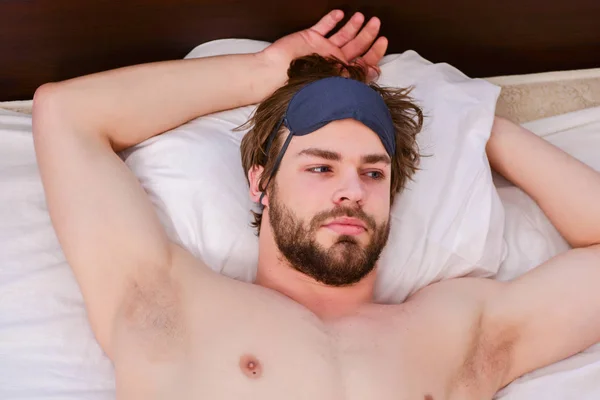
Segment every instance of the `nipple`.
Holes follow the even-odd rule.
[[[262,374],[262,367],[260,363],[256,357],[249,354],[247,354],[240,357],[240,361],[239,364],[240,368],[244,374],[250,378],[254,379],[259,378]]]

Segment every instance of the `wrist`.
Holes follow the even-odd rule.
[[[265,86],[269,88],[270,90],[269,94],[278,89],[286,83],[288,79],[287,72],[291,62],[288,58],[270,50],[270,46],[265,49],[255,54],[254,55],[261,71],[265,71]]]

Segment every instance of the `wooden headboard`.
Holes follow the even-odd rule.
[[[382,34],[390,39],[389,54],[412,49],[433,62],[448,62],[472,77],[478,77],[600,67],[600,0],[339,0],[90,0],[0,0],[0,101],[30,99],[38,86],[46,82],[62,80],[81,75],[138,63],[181,58],[198,44],[220,38],[240,37],[272,41],[283,35],[310,26],[330,9],[340,8],[348,14],[360,10],[368,17],[375,15],[382,19]]]

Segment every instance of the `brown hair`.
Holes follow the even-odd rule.
[[[266,154],[267,139],[283,116],[289,102],[296,92],[308,84],[321,79],[334,76],[342,76],[367,83],[366,68],[357,64],[348,65],[335,58],[325,58],[316,54],[295,59],[288,70],[288,83],[277,90],[260,104],[251,118],[239,130],[252,126],[251,130],[245,135],[241,143],[241,155],[243,168],[246,173],[254,166],[263,166],[264,170],[259,181],[259,190],[264,192],[267,181],[273,170],[276,158],[283,144],[283,138],[288,129],[282,125],[273,141],[268,154]],[[416,136],[421,130],[423,123],[423,114],[421,108],[415,104],[409,95],[411,89],[385,88],[373,83],[368,83],[370,87],[377,91],[383,98],[390,111],[395,129],[396,150],[391,167],[391,201],[393,202],[395,194],[404,188],[407,182],[417,170],[420,157],[416,140]],[[257,228],[257,234],[259,234],[262,214],[251,211],[254,215],[253,227]]]

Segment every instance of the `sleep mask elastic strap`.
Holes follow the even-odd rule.
[[[274,165],[273,170],[264,188],[264,190],[261,194],[259,201],[261,209],[265,207],[262,203],[263,198],[268,187],[277,170],[293,136],[293,132],[290,132],[287,137],[278,155]],[[269,143],[267,146],[267,154],[273,140],[270,137]],[[275,132],[277,132],[279,128],[275,128]],[[275,137],[276,135],[271,135],[271,137]],[[281,125],[281,121],[278,125],[279,126]]]

